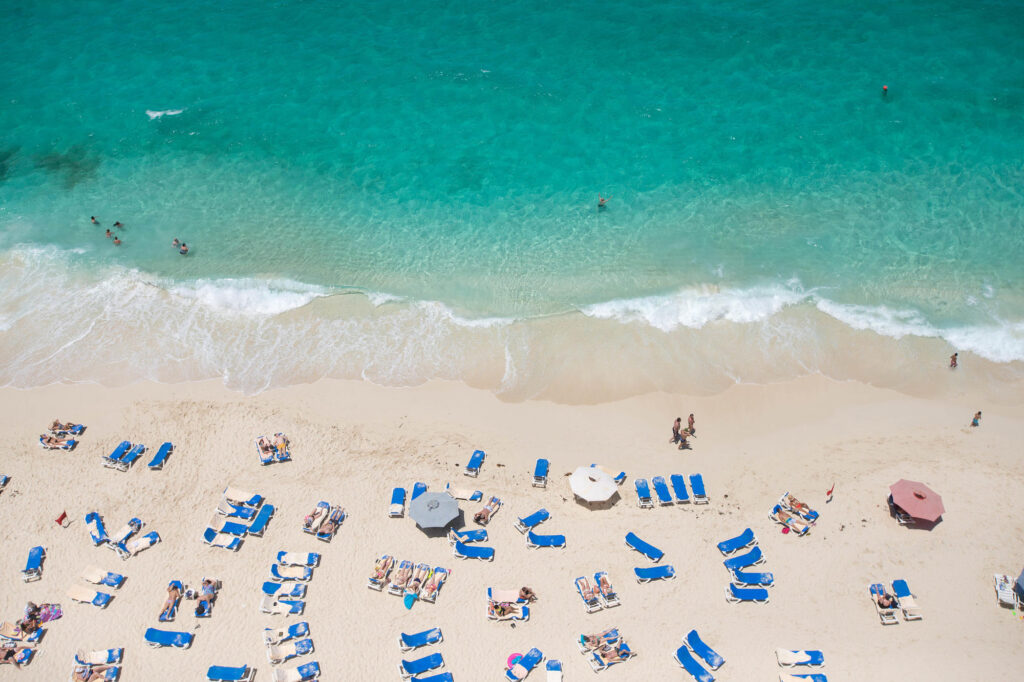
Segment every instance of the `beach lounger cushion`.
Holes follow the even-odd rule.
[[[621,603],[608,577],[607,571],[599,571],[594,574],[595,588],[602,601],[605,608],[610,608],[620,605]],[[607,587],[602,584],[602,579],[607,585]]]
[[[649,582],[653,580],[670,579],[674,579],[676,574],[673,566],[669,565],[663,565],[652,567],[638,567],[633,569],[638,582],[643,583]]]
[[[693,504],[709,504],[709,499],[706,492],[704,482],[701,474],[694,474],[689,477],[691,490],[693,495]]]
[[[494,548],[476,545],[467,545],[457,541],[454,546],[453,552],[454,556],[461,559],[474,558],[489,561],[493,561],[495,552]]]
[[[529,530],[550,518],[550,514],[544,507],[525,517],[519,518],[513,525],[520,533],[524,533]]]
[[[747,602],[762,603],[767,603],[770,598],[770,593],[765,589],[761,587],[737,587],[735,584],[731,583],[725,587],[727,601],[731,603]]]
[[[674,474],[670,476],[670,480],[676,499],[677,504],[689,503],[690,499],[683,476],[679,474]]]
[[[275,512],[275,507],[271,504],[263,504],[248,528],[248,533],[257,537],[262,536]]]
[[[457,531],[452,528],[449,532],[449,541],[453,546],[456,542],[469,543],[485,541],[488,539],[487,529],[482,529],[462,530]]]
[[[601,610],[603,607],[598,597],[597,591],[592,589],[589,582],[585,576],[580,576],[574,582],[575,586],[580,597],[584,604],[585,612],[592,613]]]
[[[82,603],[91,604],[100,608],[106,608],[112,598],[112,595],[79,585],[72,585],[67,591],[67,596],[73,600]]]
[[[41,579],[42,575],[42,564],[46,554],[45,549],[41,546],[35,546],[30,549],[26,562],[26,566],[22,571],[22,578],[24,582],[30,582]]]
[[[89,529],[92,540],[96,546],[106,543],[109,541],[102,518],[97,512],[90,512],[85,517],[86,524]]]
[[[730,571],[740,569],[758,564],[763,562],[764,558],[759,547],[755,545],[752,549],[743,555],[733,556],[723,561],[723,565]]]
[[[893,592],[897,599],[899,607],[906,621],[923,619],[923,615],[920,610],[916,602],[916,597],[912,594],[906,581],[901,579],[892,582]]]
[[[625,542],[628,547],[646,556],[652,561],[656,563],[662,559],[664,555],[663,551],[644,541],[637,536],[633,532],[629,532],[625,537]]]
[[[148,628],[144,634],[144,639],[149,646],[156,647],[165,647],[169,646],[179,648],[187,648],[191,646],[194,638],[193,634],[186,632],[167,631],[154,628]]]
[[[549,463],[547,459],[541,458],[537,460],[533,477],[533,486],[538,487],[546,487],[547,479],[549,468]]]
[[[124,576],[119,574],[107,571],[95,566],[89,566],[83,572],[81,577],[88,582],[95,584],[118,588],[124,583]]]
[[[279,551],[277,555],[277,562],[282,565],[305,566],[314,567],[319,565],[321,557],[320,553],[293,552]]]
[[[480,468],[485,458],[485,453],[481,450],[476,450],[472,455],[469,462],[466,466],[464,471],[464,475],[474,477],[478,476]]]
[[[227,534],[218,533],[214,528],[206,528],[204,532],[203,539],[204,543],[214,547],[222,548],[232,551],[237,551],[243,541],[237,537],[233,537]]]
[[[80,665],[105,665],[119,663],[123,656],[124,648],[114,648],[113,649],[101,650],[86,652],[80,650],[76,652],[75,659],[76,663]]]
[[[207,674],[207,680],[218,682],[250,682],[254,679],[255,673],[255,669],[244,665],[236,667],[214,665],[209,667]]]
[[[282,566],[278,564],[272,564],[270,569],[271,579],[279,582],[294,581],[307,582],[313,577],[313,569],[307,566]]]
[[[773,574],[769,572],[747,572],[737,569],[732,570],[733,579],[733,583],[739,586],[763,586],[765,587],[774,585]]]
[[[396,488],[393,489],[389,511],[389,517],[400,517],[404,515],[404,508],[406,493],[405,488]]]
[[[739,535],[728,540],[718,543],[717,547],[722,554],[728,555],[745,548],[750,545],[756,542],[756,537],[751,528],[748,527]]]
[[[669,489],[664,477],[660,476],[654,476],[651,481],[660,505],[665,506],[671,505],[674,503]]]
[[[535,534],[532,530],[527,533],[526,540],[526,544],[528,548],[538,548],[542,547],[559,548],[563,548],[567,545],[565,536],[560,534],[546,535],[541,535]]]
[[[635,479],[634,484],[637,496],[637,503],[640,508],[653,508],[653,503],[648,483],[645,479]]]
[[[436,627],[413,634],[400,633],[398,640],[400,649],[406,651],[443,642],[443,636],[440,628]]]
[[[175,448],[171,442],[164,442],[158,450],[156,454],[147,465],[149,469],[154,470],[162,469],[166,461]]]
[[[441,653],[435,653],[410,661],[402,659],[398,666],[402,678],[406,678],[439,668],[444,667],[444,661]]]

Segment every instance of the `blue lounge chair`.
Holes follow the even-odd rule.
[[[475,450],[469,462],[466,466],[464,471],[464,475],[472,477],[477,477],[485,457],[484,451],[480,450]]]
[[[159,449],[156,454],[147,465],[150,470],[161,470],[169,456],[173,451],[174,447],[171,442],[164,442]]]
[[[610,582],[607,572],[603,571],[599,571],[594,574],[595,586],[595,590],[600,597],[605,608],[610,608],[622,604]]]
[[[275,507],[271,504],[263,504],[247,530],[249,534],[259,537],[262,536],[270,520],[275,512]]]
[[[405,488],[393,488],[389,511],[389,517],[395,518],[404,516],[404,509],[406,494]]]
[[[82,578],[90,583],[118,588],[122,585],[125,579],[122,575],[106,571],[97,567],[91,566],[82,573]]]
[[[693,495],[693,504],[708,504],[709,500],[701,474],[694,474],[689,477],[690,485]]]
[[[114,464],[114,468],[123,472],[127,472],[139,458],[146,451],[146,447],[142,444],[136,444],[131,450],[122,457],[119,461]]]
[[[264,500],[263,496],[257,493],[252,493],[248,491],[237,489],[231,486],[227,486],[222,493],[222,499],[234,505],[239,506],[257,508]]]
[[[276,559],[279,564],[286,565],[298,565],[314,567],[318,566],[322,556],[318,553],[295,552],[279,551]]]
[[[684,645],[678,648],[674,654],[674,658],[678,664],[698,682],[714,682],[714,678],[697,660],[693,658],[688,648]]]
[[[284,628],[265,628],[264,633],[264,643],[267,645],[278,644],[291,639],[308,636],[309,632],[309,627],[307,622],[298,622]]]
[[[677,504],[689,503],[690,499],[683,476],[678,474],[674,474],[670,476],[670,480],[676,499]]]
[[[59,430],[53,433],[62,434],[81,435],[84,431],[86,427],[81,424],[76,424],[78,425],[73,425],[69,428]]]
[[[279,582],[288,582],[292,581],[307,582],[313,577],[313,569],[305,566],[282,567],[277,564],[272,564],[270,570],[272,580]]]
[[[654,506],[648,484],[646,479],[636,479],[634,483],[637,496],[637,503],[640,508],[653,508]]]
[[[259,607],[259,612],[274,615],[300,615],[304,612],[305,602],[300,600],[294,600],[280,599],[271,595],[264,595],[261,600]]]
[[[475,545],[467,545],[457,541],[454,546],[453,555],[457,558],[463,559],[472,558],[489,561],[493,561],[495,553],[494,548]]]
[[[903,615],[905,621],[918,620],[923,618],[916,602],[916,599],[905,580],[900,579],[892,582],[893,591]]]
[[[272,645],[267,648],[267,658],[270,663],[275,665],[283,663],[293,658],[313,653],[314,649],[313,641],[308,638],[277,645]]]
[[[123,656],[124,648],[112,648],[112,649],[92,651],[86,654],[80,651],[75,656],[75,663],[81,665],[107,665],[120,663]]]
[[[413,634],[400,633],[399,642],[399,647],[403,652],[422,647],[439,643],[444,640],[440,628],[436,627]]]
[[[741,569],[762,563],[764,559],[759,546],[755,545],[750,551],[745,554],[731,557],[723,561],[724,566],[731,571]]]
[[[727,601],[731,603],[747,602],[762,603],[768,603],[770,596],[768,590],[761,587],[738,587],[731,582],[725,589]]]
[[[527,600],[517,596],[513,599],[510,595],[505,594],[501,594],[496,597],[493,593],[495,588],[488,587],[486,592],[487,596],[487,601],[495,603],[503,602],[527,603]],[[511,592],[511,590],[504,590],[505,593]]]
[[[772,586],[774,582],[772,573],[768,572],[746,572],[739,570],[732,570],[733,582],[738,586]]]
[[[656,563],[664,556],[664,552],[642,540],[631,531],[625,537],[625,542],[626,546],[633,550],[637,551],[646,556]]]
[[[227,521],[218,516],[211,520],[209,527],[215,530],[219,533],[223,533],[238,537],[243,537],[249,532],[249,526],[242,523]]]
[[[596,589],[592,589],[589,582],[585,576],[580,576],[574,582],[575,586],[580,597],[583,602],[586,613],[592,613],[601,610],[603,607],[598,597],[598,593]]]
[[[241,505],[237,505],[223,497],[215,510],[217,513],[224,516],[246,520],[250,520],[257,515],[257,509],[252,507]]]
[[[382,564],[383,568],[381,576],[379,579],[373,575],[368,578],[367,587],[378,591],[382,591],[384,587],[388,582],[388,577],[394,566],[395,561],[392,555],[382,555],[375,564]]]
[[[617,645],[618,652],[622,660],[609,662],[604,660],[597,652],[592,652],[591,657],[588,661],[595,672],[600,672],[611,666],[629,659],[633,657],[635,653],[631,651],[627,643],[621,640]]]
[[[653,486],[660,505],[665,506],[673,505],[673,500],[669,488],[663,476],[656,476],[651,479]]]
[[[263,594],[283,598],[305,598],[307,587],[305,584],[293,584],[288,586],[275,582],[267,581],[262,584],[261,590]]]
[[[8,475],[0,475],[0,491],[2,491],[7,485],[12,478]]]
[[[823,653],[819,650],[793,650],[777,649],[776,654],[779,665],[785,667],[803,666],[814,667],[819,667],[824,665],[824,658]]]
[[[330,543],[337,532],[339,527],[344,520],[346,515],[344,508],[335,505],[332,509],[327,521],[322,524],[316,535],[316,539]]]
[[[237,551],[242,543],[242,539],[228,535],[218,533],[214,528],[206,528],[204,532],[203,539],[204,543],[216,547],[226,549],[230,551]]]
[[[451,672],[443,672],[428,676],[419,676],[415,678],[415,682],[452,682],[455,680]]]
[[[543,653],[538,649],[534,647],[521,657],[519,661],[511,668],[505,671],[506,678],[511,682],[517,682],[524,679],[544,658]]]
[[[436,653],[411,661],[402,660],[398,667],[402,678],[406,679],[419,674],[435,669],[444,667],[444,661],[441,653]]]
[[[255,668],[251,668],[245,665],[237,667],[221,666],[214,665],[209,668],[207,674],[207,680],[218,682],[252,682],[255,675]]]
[[[780,673],[779,676],[780,682],[827,682],[827,675],[819,673],[805,674],[790,674]]]
[[[304,682],[319,678],[321,672],[318,661],[314,661],[292,668],[281,668],[273,669],[271,672],[273,682]]]
[[[535,534],[532,530],[527,533],[526,540],[526,544],[527,548],[538,548],[542,547],[563,548],[567,545],[565,536],[561,534],[543,535]]]
[[[120,557],[125,560],[150,547],[160,542],[160,537],[157,532],[152,531],[144,535],[134,539],[126,543],[120,543],[113,546]]]
[[[897,607],[895,604],[889,607],[882,607],[878,602],[878,597],[887,593],[885,587],[880,583],[876,583],[869,586],[869,592],[872,601],[883,625],[894,624],[898,624],[898,619],[895,612]]]
[[[85,517],[85,521],[90,530],[90,534],[94,545],[98,546],[108,542],[109,539],[101,516],[96,512],[90,512]]]
[[[41,546],[36,546],[30,549],[25,568],[22,571],[22,578],[24,582],[30,582],[41,579],[42,575],[42,563],[46,554],[45,549]]]
[[[161,612],[158,618],[159,622],[173,622],[176,617],[177,612],[182,596],[184,589],[182,582],[178,580],[171,580],[167,588],[177,588],[178,592],[178,596],[168,613]]]
[[[718,543],[717,547],[722,554],[728,555],[740,550],[756,542],[756,537],[751,528],[748,527],[739,535],[728,540]]]
[[[274,454],[275,461],[282,462],[291,461],[290,446],[290,440],[282,433],[278,433],[274,435],[283,439],[285,446],[283,450],[278,446]]]
[[[411,500],[415,500],[419,496],[427,491],[427,484],[420,482],[416,482],[413,487],[411,496]]]
[[[704,660],[709,668],[713,671],[721,667],[724,663],[725,659],[706,644],[700,637],[694,628],[686,635],[685,642],[695,654]]]
[[[104,466],[110,468],[116,467],[120,462],[121,459],[131,450],[132,446],[131,441],[122,441],[110,454],[104,458]]]
[[[73,584],[66,592],[67,596],[73,600],[82,603],[90,604],[98,607],[102,609],[107,607],[113,597],[110,594],[101,592],[78,584]]]
[[[169,646],[179,648],[186,648],[190,647],[195,636],[191,633],[185,632],[166,631],[155,628],[149,628],[145,631],[144,638],[148,645],[156,648]]]
[[[266,450],[259,444],[262,437],[254,440],[260,460],[260,465],[265,466],[274,462],[276,452],[276,448],[269,446]]]
[[[140,518],[132,518],[120,529],[117,532],[110,534],[108,540],[111,546],[113,546],[124,543],[142,529],[145,524]]]
[[[617,643],[621,639],[621,635],[617,628],[612,628],[600,635],[598,644],[588,643],[585,635],[581,635],[577,641],[577,645],[581,654],[585,655],[593,651],[598,647]]]
[[[634,572],[637,579],[638,583],[645,583],[653,580],[668,579],[674,579],[676,574],[673,566],[669,565],[662,565],[653,567],[638,567],[634,568]]]
[[[543,508],[525,517],[519,518],[514,524],[515,529],[523,533],[535,527],[542,522],[550,518],[549,512]]]
[[[449,540],[452,545],[458,542],[468,543],[486,541],[488,538],[487,529],[458,530],[451,529],[449,532]]]
[[[562,679],[562,665],[560,660],[549,659],[546,664],[547,678],[548,682],[559,681]]]
[[[533,487],[546,487],[549,468],[549,460],[541,458],[537,460],[533,477]]]

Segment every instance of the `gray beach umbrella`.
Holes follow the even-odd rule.
[[[431,493],[427,492],[417,496],[409,505],[409,516],[416,522],[419,527],[424,529],[437,528],[443,528],[457,517],[460,511],[457,501],[447,492],[439,492]]]

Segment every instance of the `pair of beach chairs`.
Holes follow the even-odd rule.
[[[923,620],[923,615],[916,601],[916,596],[911,591],[905,580],[900,579],[892,582],[892,593],[888,592],[882,583],[872,584],[869,588],[869,594],[883,625],[895,624],[899,622],[897,618],[897,611],[901,612],[904,621]],[[882,606],[879,602],[879,597],[887,596],[895,600],[891,606]]]
[[[346,510],[340,506],[333,506],[326,501],[320,500],[310,514],[304,517],[302,524],[303,532],[314,535],[317,539],[328,543],[332,541],[340,526],[346,518]]]
[[[50,450],[59,450],[72,451],[76,446],[79,440],[75,439],[57,440],[53,442],[48,442],[46,435],[40,435],[39,440],[40,445],[43,449]]]
[[[102,517],[96,512],[89,512],[85,517],[86,526],[89,530],[91,538],[95,546],[105,545],[117,553],[122,560],[126,560],[160,541],[158,533],[152,531],[129,542],[130,538],[141,531],[145,524],[139,518],[133,518],[114,534],[108,536]]]
[[[701,473],[689,476],[692,499],[687,489],[683,475],[673,474],[670,478],[672,488],[671,492],[663,476],[656,476],[651,479],[660,506],[670,506],[674,504],[686,504],[691,502],[695,505],[708,504],[709,500]],[[654,508],[655,504],[647,480],[641,478],[634,481],[637,498],[637,503],[640,508]]]
[[[575,579],[575,586],[580,597],[583,602],[586,613],[593,613],[603,609],[619,606],[621,602],[610,581],[607,572],[601,570],[593,575],[594,583],[593,587],[586,576],[581,576]]]
[[[101,672],[103,681],[110,681],[117,680],[120,674],[124,648],[118,648],[88,652],[80,650],[75,655],[71,679],[93,679],[92,675],[96,672]],[[98,670],[99,666],[103,666],[104,670]]]
[[[799,650],[777,649],[776,654],[778,662],[781,667],[790,668],[798,667],[805,668],[821,668],[824,664],[824,656],[820,650]],[[820,673],[809,673],[796,674],[780,672],[779,677],[780,682],[827,682],[827,676]]]
[[[241,546],[245,537],[249,535],[260,537],[265,531],[276,510],[272,504],[266,503],[261,495],[240,490],[229,486],[224,491],[213,516],[203,534],[203,540],[205,544],[230,551],[237,551]]]
[[[279,438],[284,442],[281,444],[276,444],[273,440],[266,436],[262,436],[255,439],[255,443],[260,460],[261,465],[264,466],[277,462],[284,462],[291,461],[290,446],[290,440],[281,432],[275,434],[275,438]]]
[[[409,661],[401,658],[398,669],[402,679],[411,679],[415,674],[415,681],[429,680],[431,682],[442,682],[453,679],[450,673],[435,674],[425,678],[422,674],[445,667],[445,664],[442,654],[439,651],[417,659]]]
[[[590,636],[580,635],[578,642],[578,647],[581,653],[595,672],[601,672],[616,664],[630,659],[637,655],[636,651],[631,649],[617,628],[613,627],[599,634]],[[610,653],[614,656],[604,656]]]
[[[266,644],[266,653],[268,661],[273,665],[279,665],[295,658],[312,654],[315,650],[313,641],[308,635],[308,623],[302,623],[305,630],[305,636],[289,636],[281,641]]]
[[[312,640],[309,636],[309,626],[307,622],[299,622],[285,628],[264,629],[264,638],[268,661],[273,665],[278,665],[300,656],[308,655],[314,652],[314,645]],[[272,670],[272,679],[293,682],[315,679],[320,675],[319,663],[316,661],[286,669],[277,668]]]
[[[103,466],[107,468],[115,469],[122,472],[127,472],[146,450],[145,444],[133,444],[129,441],[125,440],[120,443],[110,454],[103,457]]]
[[[716,671],[725,663],[725,659],[702,640],[694,628],[683,638],[683,642],[673,655],[674,661],[697,682],[713,682],[714,678],[710,671]]]
[[[1010,576],[1006,574],[993,574],[994,584],[997,600],[1000,606],[1024,610],[1024,600],[1022,600],[1021,595],[1017,590],[1016,581]]]
[[[565,536],[560,534],[544,535],[534,533],[533,528],[550,518],[550,513],[543,508],[531,514],[517,519],[513,524],[516,530],[526,535],[526,544],[528,548],[551,547],[564,548],[566,544]]]
[[[520,597],[520,590],[510,589],[498,589],[487,587],[487,619],[493,621],[528,621],[530,617],[530,610],[527,600]]]
[[[633,569],[638,583],[645,583],[657,580],[674,579],[676,575],[675,568],[671,564],[651,567],[637,567]],[[658,563],[664,556],[664,552],[656,547],[638,537],[634,532],[628,532],[625,537],[625,543],[628,548],[645,556],[654,563]]]
[[[533,647],[517,659],[510,659],[510,663],[504,672],[506,679],[510,682],[519,682],[527,678],[529,675],[545,658],[544,654],[537,648]],[[561,665],[559,661],[554,661],[556,666],[548,666],[549,671],[557,670],[559,675],[557,678],[552,678],[550,671],[548,675],[549,680],[554,679],[560,680]]]
[[[102,609],[107,607],[113,598],[112,594],[100,591],[84,585],[74,584],[67,590],[67,596],[74,601],[92,605]],[[91,584],[119,589],[124,583],[125,579],[123,575],[107,571],[98,567],[90,565],[81,574],[81,579]]]
[[[726,558],[722,563],[732,576],[732,581],[725,588],[726,600],[731,603],[749,602],[760,603],[767,603],[771,596],[766,588],[774,584],[773,573],[748,571],[744,569],[763,563],[765,560],[752,530],[748,526],[741,534],[717,544],[719,550]],[[739,555],[739,551],[750,548],[747,552]]]
[[[768,517],[800,537],[809,534],[813,526],[819,517],[819,513],[790,495],[788,490],[773,507]]]
[[[146,630],[144,634],[144,640],[148,646],[155,648],[162,648],[169,647],[182,649],[186,649],[190,647],[194,640],[194,633],[175,631],[169,631],[151,627]]]
[[[449,541],[453,549],[453,554],[456,558],[465,559],[476,559],[493,562],[495,550],[491,547],[474,544],[488,540],[488,534],[486,529],[477,529],[457,531],[450,528],[448,536]]]

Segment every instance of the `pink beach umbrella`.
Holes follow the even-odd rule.
[[[890,486],[893,502],[912,517],[931,522],[937,521],[945,511],[941,497],[923,483],[901,479],[894,484]]]

